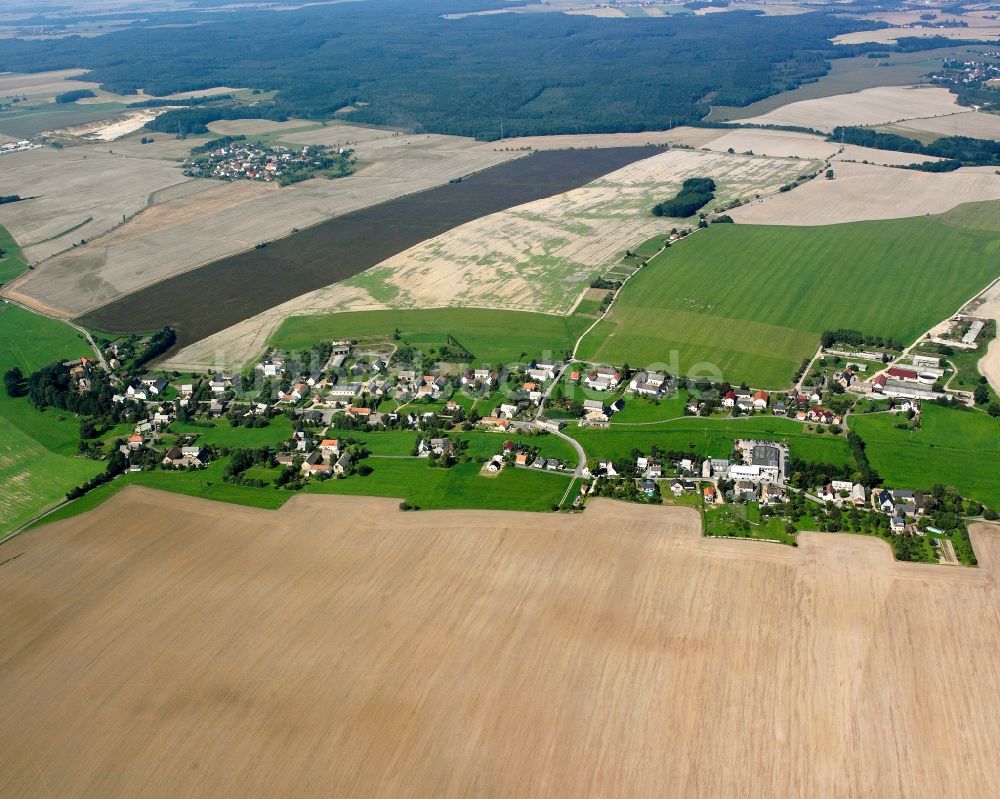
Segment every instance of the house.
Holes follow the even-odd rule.
[[[824,502],[831,502],[836,501],[837,497],[831,484],[827,484],[820,488],[817,493],[820,500]]]
[[[167,386],[167,381],[160,377],[143,376],[140,380],[141,384],[145,386],[150,394],[155,395],[159,395]]]
[[[611,390],[617,387],[621,379],[621,373],[612,367],[599,367],[589,373],[585,381],[585,385],[593,390],[602,391],[606,391]]]
[[[353,418],[365,419],[366,420],[371,416],[372,412],[371,408],[356,406],[349,406],[345,411],[346,415]]]
[[[546,470],[553,471],[558,470],[560,467],[559,461],[554,458],[549,458],[546,462]]]
[[[570,373],[570,381],[574,383],[579,383],[581,378],[581,372],[578,370],[572,370]]]
[[[499,455],[495,455],[492,459],[487,462],[484,467],[487,471],[495,473],[500,471],[504,465],[502,457]],[[537,459],[542,461],[544,465],[544,459]],[[538,461],[536,461],[536,466],[538,465]]]
[[[528,457],[527,453],[517,453],[515,456],[515,466],[526,467],[528,464]]]
[[[328,458],[332,456],[334,457],[339,456],[340,450],[339,439],[323,439],[320,443],[319,447],[324,456]]]
[[[143,436],[138,433],[134,433],[129,437],[127,445],[128,449],[132,450],[136,450],[142,447],[143,441]]]
[[[886,374],[881,374],[872,379],[872,392],[877,393],[882,393],[888,381]]]
[[[891,492],[883,489],[873,491],[871,500],[873,508],[889,514],[894,513],[895,505]]]
[[[147,393],[143,387],[135,385],[130,385],[126,390],[126,398],[137,401],[145,401],[147,398]]]
[[[162,464],[175,468],[201,467],[203,464],[201,457],[201,449],[196,446],[180,448],[174,446],[169,449],[162,460]]]
[[[608,415],[602,401],[598,400],[586,399],[583,403],[582,409],[584,418],[589,421],[607,421]]]
[[[618,476],[618,472],[616,470],[612,461],[608,460],[598,460],[595,471],[595,476],[602,476],[613,477]]]
[[[503,418],[511,419],[515,417],[518,411],[517,406],[509,403],[500,404],[500,416]]]
[[[656,490],[656,481],[647,479],[647,480],[642,481],[640,488],[647,497],[654,497]]]
[[[650,460],[642,471],[642,476],[649,479],[660,479],[662,476],[662,466],[659,462]]]
[[[866,490],[864,486],[860,484],[853,484],[851,491],[851,500],[855,506],[863,506],[866,504],[867,500]]]
[[[769,401],[769,394],[765,391],[759,390],[754,392],[752,398],[753,408],[756,410],[764,410],[768,407]]]
[[[482,417],[479,424],[489,429],[506,431],[510,427],[510,423],[507,419],[503,419],[495,416]]]
[[[352,399],[361,393],[362,386],[360,382],[350,382],[348,383],[338,383],[330,388],[327,395],[328,399],[336,401],[347,401]]]
[[[320,450],[316,450],[309,455],[303,462],[301,466],[302,472],[307,475],[324,474],[330,474],[332,468],[329,461]]]
[[[715,504],[717,500],[717,492],[715,487],[711,485],[704,487],[703,494],[705,504]]]
[[[782,402],[778,401],[780,402],[776,402],[772,409],[773,415],[778,416],[786,416],[787,412],[786,405]]]
[[[446,437],[434,438],[430,439],[429,444],[430,451],[437,456],[441,457],[445,457],[451,454],[453,450],[453,444],[450,439]]]
[[[544,416],[539,416],[534,421],[534,426],[547,432],[558,433],[564,425],[564,423],[558,420],[551,419]]]
[[[843,492],[851,492],[853,485],[851,481],[833,480],[831,484],[833,491],[838,493]]]
[[[723,395],[722,402],[722,406],[726,408],[733,408],[736,403],[737,396],[735,392],[730,390]]]
[[[635,394],[645,396],[657,397],[665,390],[667,377],[664,373],[640,371],[635,376],[630,382],[629,387]]]
[[[900,534],[904,532],[906,526],[903,517],[893,515],[890,521],[890,530],[895,534]]]
[[[784,503],[786,500],[786,493],[784,489],[772,483],[764,483],[761,488],[760,497],[761,504],[765,506]]]
[[[353,456],[348,452],[344,452],[338,459],[334,465],[333,470],[336,475],[341,476],[345,475],[353,463]]]
[[[544,382],[553,378],[554,374],[550,370],[538,368],[532,368],[527,370],[528,376],[534,380],[540,382]]]
[[[741,498],[747,501],[750,501],[756,498],[756,487],[754,483],[747,480],[738,480],[734,486],[734,497]]]
[[[917,380],[918,376],[918,372],[914,369],[898,366],[892,366],[886,371],[889,376],[904,380]]]

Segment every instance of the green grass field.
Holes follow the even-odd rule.
[[[79,436],[79,422],[71,415],[51,409],[40,413],[24,398],[11,399],[0,387],[0,533],[9,531],[63,498],[66,491],[102,471],[104,466],[100,463],[75,456]],[[11,304],[0,304],[0,373],[19,366],[26,375],[54,360],[74,358],[92,353],[81,335],[65,324],[35,315]]]
[[[21,249],[7,230],[0,225],[0,250],[3,254],[0,258],[0,283],[6,283],[22,274],[27,266]]]
[[[1000,421],[977,411],[943,408],[924,402],[920,429],[915,431],[900,430],[895,428],[901,417],[885,414],[871,414],[852,417],[851,426],[867,444],[866,452],[871,463],[888,486],[915,490],[928,489],[936,483],[954,487],[965,497],[977,500],[994,508],[1000,508]]]
[[[498,476],[488,477],[480,475],[481,464],[475,463],[460,463],[449,469],[430,468],[424,459],[406,459],[390,460],[368,459],[374,471],[366,477],[356,476],[341,480],[334,479],[312,483],[306,488],[306,492],[391,497],[406,501],[425,509],[450,509],[459,508],[536,511],[547,511],[562,498],[570,480],[568,476],[527,469],[506,468]]]
[[[391,340],[395,329],[400,329],[401,341],[423,349],[443,345],[451,334],[475,356],[475,362],[498,365],[519,360],[523,354],[528,359],[539,357],[548,352],[560,355],[566,350],[571,350],[577,338],[593,320],[575,315],[563,316],[525,312],[476,309],[445,308],[430,310],[397,310],[350,312],[313,316],[289,317],[271,337],[270,344],[289,350],[307,349],[324,340],[342,338]]]
[[[643,366],[660,364],[677,374],[712,374],[712,367],[732,383],[744,380],[757,387],[785,388],[798,364],[814,352],[822,330],[847,327],[908,342],[957,309],[962,302],[1000,273],[1000,241],[995,234],[928,217],[811,227],[720,225],[710,227],[658,256],[623,289],[610,314],[584,339],[578,354],[584,359]]]
[[[565,432],[580,442],[589,458],[625,459],[633,448],[648,453],[653,443],[665,450],[688,451],[702,456],[729,457],[735,438],[754,438],[786,441],[789,445],[791,455],[805,460],[840,465],[852,461],[845,438],[824,434],[806,433],[801,424],[781,418],[760,416],[743,419],[709,419],[690,417],[657,425],[639,426],[612,425],[607,429],[593,428],[567,427]]]
[[[291,438],[293,427],[291,421],[282,414],[271,419],[268,427],[256,428],[233,427],[225,420],[215,422],[213,427],[203,423],[186,423],[175,421],[170,425],[169,431],[180,434],[198,434],[198,444],[235,448],[254,448],[264,446],[273,447]]]

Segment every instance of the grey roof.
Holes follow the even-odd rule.
[[[776,468],[780,467],[780,450],[775,446],[763,444],[757,444],[753,449],[751,459],[751,465],[763,467]]]

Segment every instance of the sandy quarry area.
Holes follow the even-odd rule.
[[[597,501],[580,516],[463,511],[401,513],[390,500],[297,496],[282,511],[268,512],[130,488],[87,515],[38,530],[4,545],[0,611],[0,723],[5,745],[0,791],[3,796],[202,797],[282,796],[419,797],[667,797],[991,796],[1000,777],[1000,644],[997,529],[973,527],[980,569],[894,563],[884,542],[860,537],[802,533],[800,547],[703,539],[695,512]]]
[[[159,115],[166,112],[170,108],[156,108],[154,109],[138,109],[125,112],[113,118],[52,131],[54,135],[66,135],[78,137],[88,141],[111,142],[121,138],[142,128]]]
[[[1000,176],[993,167],[970,167],[947,173],[931,173],[855,163],[842,162],[834,165],[835,180],[820,178],[809,182],[790,192],[768,198],[763,202],[736,209],[730,213],[737,222],[759,224],[815,225],[875,219],[890,219],[941,213],[965,202],[1000,199]]]
[[[929,134],[941,136],[966,136],[987,139],[1000,139],[1000,114],[978,111],[964,111],[964,112],[943,116],[901,121],[888,126],[890,131],[906,136]]]
[[[260,353],[271,333],[287,316],[392,307],[490,307],[566,314],[573,308],[590,279],[628,248],[678,224],[674,221],[653,217],[649,210],[659,200],[676,192],[684,178],[710,175],[717,180],[716,198],[721,203],[733,198],[772,193],[802,173],[818,168],[821,162],[744,156],[675,148],[627,166],[578,189],[480,218],[419,244],[354,277],[295,298],[178,351],[168,361],[169,368],[204,369],[223,363],[241,365]]]
[[[828,132],[838,125],[876,125],[912,119],[953,114],[967,109],[958,105],[954,96],[946,88],[922,86],[913,87],[888,86],[833,96],[799,101],[782,106],[765,114],[738,121],[753,124],[799,126]]]

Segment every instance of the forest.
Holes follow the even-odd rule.
[[[554,13],[489,15],[447,19],[442,14],[498,7],[498,0],[369,0],[363,3],[321,4],[284,12],[244,9],[209,15],[186,11],[147,15],[125,30],[91,38],[69,37],[50,41],[0,40],[0,70],[29,72],[76,67],[92,68],[90,77],[109,90],[126,94],[141,88],[150,96],[229,85],[277,92],[276,99],[250,105],[214,104],[174,110],[156,122],[160,130],[201,131],[207,122],[236,113],[281,118],[293,115],[323,119],[350,105],[353,122],[394,125],[408,129],[496,138],[502,121],[506,135],[649,130],[701,119],[711,104],[743,105],[825,75],[831,59],[864,52],[866,46],[832,46],[829,37],[874,25],[823,11],[771,18],[747,11],[704,16],[676,15],[653,19],[603,19]]]

